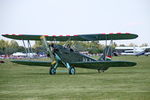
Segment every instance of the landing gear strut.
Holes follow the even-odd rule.
[[[98,73],[104,72],[105,70],[98,69]]]

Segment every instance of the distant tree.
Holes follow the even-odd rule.
[[[38,54],[42,52],[45,52],[46,54],[46,48],[43,46],[39,47],[33,48],[33,51],[37,53]]]
[[[2,39],[1,41],[0,39],[0,48],[5,48],[9,46],[9,42]]]
[[[88,49],[89,53],[93,54],[102,53],[103,50],[96,48],[94,48],[89,50]]]
[[[89,53],[95,54],[96,53],[102,53],[103,49],[104,49],[104,45],[103,45],[96,41],[97,42],[93,41],[91,42],[89,42],[88,45],[89,48],[88,49]]]
[[[16,48],[8,47],[9,48],[5,48],[5,55],[10,55],[18,51],[17,50]]]
[[[1,54],[6,54],[6,52],[7,54],[6,49],[9,48],[9,42],[2,39],[1,41],[0,39],[0,46]]]
[[[101,53],[103,50],[104,46],[97,41],[83,41],[85,42],[81,41],[83,42],[79,41],[67,41],[67,43],[65,42],[56,42],[56,44],[61,45],[69,46],[75,50],[80,51],[89,51],[91,53]],[[42,43],[43,42],[37,41],[36,41],[33,47],[35,52],[38,52],[36,53],[41,52],[45,52],[46,50]],[[51,44],[50,42],[49,44]]]
[[[33,52],[39,53],[42,52],[46,52],[46,49],[42,42],[43,41],[35,41],[35,45],[34,43],[32,50],[33,48]]]
[[[2,54],[9,55],[19,51],[19,52],[23,52],[24,51],[22,46],[21,48],[15,40],[8,41],[6,40],[0,40],[0,54]]]
[[[140,45],[140,47],[147,47],[149,45],[146,43],[142,43],[144,44]]]
[[[132,47],[137,47],[137,45],[133,43],[131,43],[127,46]]]
[[[121,47],[126,47],[126,45],[122,44],[118,45]]]
[[[2,49],[0,49],[0,55],[4,54],[4,53]]]
[[[35,41],[35,45],[34,43],[33,48],[41,47],[43,44],[41,41]]]
[[[24,52],[25,53],[26,52],[24,47],[23,46],[19,46],[17,52]]]
[[[9,47],[18,49],[19,47],[18,43],[14,40],[11,40],[9,44]]]

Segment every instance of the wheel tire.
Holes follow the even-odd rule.
[[[49,74],[51,75],[55,75],[56,73],[56,69],[54,68],[50,68]]]
[[[101,71],[102,70],[98,69],[98,73],[101,73]]]
[[[73,67],[72,66],[69,70],[69,74],[71,75],[75,75],[75,68]]]

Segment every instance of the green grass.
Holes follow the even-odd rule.
[[[140,56],[141,57],[130,56],[127,56],[123,57],[115,57],[114,60],[123,60],[134,61],[138,63],[136,67],[124,68],[111,68],[104,73],[97,73],[97,70],[84,69],[76,68],[77,74],[75,75],[70,75],[69,76],[67,72],[59,72],[55,75],[49,75],[48,72],[49,68],[47,67],[37,67],[29,66],[14,64],[8,61],[7,60],[5,64],[0,64],[0,100],[150,100],[150,57]],[[58,68],[58,70],[67,70],[63,68],[62,68]]]

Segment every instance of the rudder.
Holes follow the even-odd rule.
[[[106,47],[103,52],[103,55],[97,60],[104,61],[111,61],[112,57],[112,47],[110,46],[106,46]]]

